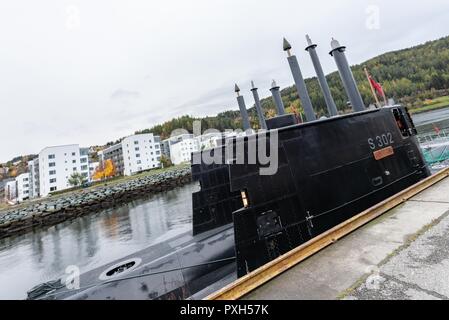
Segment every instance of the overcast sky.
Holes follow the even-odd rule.
[[[168,1],[126,0],[13,0],[0,3],[0,162],[4,162],[17,155],[37,153],[46,146],[77,143],[83,146],[102,144],[181,115],[213,115],[225,109],[237,109],[233,88],[234,82],[239,84],[249,107],[253,102],[249,90],[251,80],[255,81],[263,97],[268,96],[271,79],[275,78],[282,87],[293,84],[282,46],[282,36],[288,39],[300,61],[304,76],[313,76],[313,67],[304,49],[306,32],[319,45],[318,50],[326,74],[337,69],[328,53],[332,36],[348,47],[347,56],[352,65],[384,52],[404,48],[449,35],[449,2],[445,0],[409,1],[346,0],[332,1],[317,0],[313,1],[283,0],[270,1],[226,0],[174,0]]]

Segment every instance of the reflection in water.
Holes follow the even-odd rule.
[[[20,236],[0,240],[0,299],[21,299],[26,297],[26,291],[35,285],[46,281],[53,280],[63,275],[67,266],[76,265],[83,272],[128,255],[144,248],[156,242],[158,238],[170,231],[174,235],[191,229],[191,194],[199,189],[196,184],[190,184],[183,187],[142,200],[134,201],[126,205],[92,214],[45,229],[40,230]]]

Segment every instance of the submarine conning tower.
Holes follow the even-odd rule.
[[[268,131],[230,137],[225,144],[211,150],[201,150],[200,155],[207,152],[220,156],[221,163],[192,163],[192,179],[200,182],[201,190],[192,194],[193,208],[193,235],[227,225],[233,225],[235,246],[237,277],[241,277],[367,209],[428,176],[429,172],[419,147],[413,122],[406,108],[401,106],[388,107],[365,111],[365,106],[344,53],[346,49],[333,39],[331,55],[335,60],[346,92],[355,112],[317,121],[310,102],[309,110],[314,116],[306,117],[307,123],[299,124],[295,115],[286,113],[277,82],[272,83],[271,91],[277,115],[265,120]],[[249,128],[248,114],[243,99],[239,93],[240,89],[236,86],[237,97],[245,128]],[[295,82],[303,107],[307,109],[301,96],[308,95],[301,73]],[[289,63],[293,74],[299,70],[295,66],[296,58],[291,58],[291,46],[284,40],[284,49],[289,55]],[[265,150],[271,157],[250,159],[249,154]],[[263,175],[261,169],[267,169],[268,165],[275,170]],[[232,152],[222,154],[227,146]],[[310,44],[309,52],[315,48]],[[253,86],[253,95],[257,89]]]
[[[345,54],[346,48],[345,46],[341,46],[339,42],[333,38],[331,42],[331,47],[332,49],[329,54],[333,57],[336,63],[342,82],[351,104],[354,111],[357,112],[366,110],[366,108],[363,101],[352,72],[351,70]]]
[[[313,43],[309,35],[306,35],[306,40],[308,45],[305,49],[309,54],[313,64],[318,80],[325,102],[328,110],[329,116],[338,116],[338,111],[335,102],[333,98],[324,73],[318,56],[316,50],[317,45]]]

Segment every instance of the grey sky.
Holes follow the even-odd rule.
[[[253,102],[249,93],[249,82],[252,78],[259,88],[261,96],[267,96],[272,77],[283,87],[292,83],[282,44],[282,36],[287,37],[299,59],[305,76],[313,76],[312,66],[304,49],[306,32],[319,45],[318,49],[326,74],[336,69],[328,53],[332,36],[348,47],[348,58],[353,65],[383,52],[404,48],[444,36],[449,35],[449,4],[448,0],[408,1],[364,0],[316,1],[180,0],[165,1],[85,0],[1,1],[0,8],[0,103],[2,121],[0,125],[0,163],[20,154],[38,153],[44,146],[75,143],[85,146],[104,143],[183,114],[200,115],[212,115],[224,109],[237,109],[233,89],[234,81],[239,84],[249,106]],[[367,28],[376,9],[372,5],[379,7],[379,27]]]

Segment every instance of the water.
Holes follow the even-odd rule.
[[[82,272],[86,271],[130,254],[158,242],[158,238],[165,237],[169,234],[176,235],[191,229],[191,194],[198,190],[198,186],[192,183],[183,187],[124,205],[117,208],[102,211],[95,214],[90,214],[70,222],[66,222],[50,228],[40,230],[20,236],[0,240],[0,299],[22,299],[26,297],[26,292],[37,284],[58,278],[63,274],[68,265],[77,265]]]

